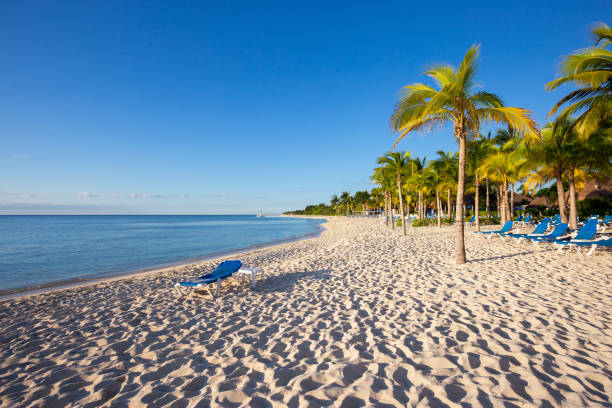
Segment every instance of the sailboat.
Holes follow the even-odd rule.
[[[263,217],[262,209],[260,209],[260,212],[255,216],[258,217]]]

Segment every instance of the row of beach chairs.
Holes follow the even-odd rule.
[[[590,217],[580,224],[580,228],[573,231],[569,229],[568,224],[561,222],[560,215],[551,218],[547,217],[540,221],[530,233],[521,233],[516,227],[529,225],[529,216],[524,219],[506,222],[499,230],[474,232],[474,234],[490,239],[498,237],[504,240],[516,240],[517,243],[530,242],[535,245],[548,244],[556,248],[561,253],[564,248],[568,248],[568,252],[573,250],[582,255],[590,256],[594,254],[597,248],[612,248],[612,235],[604,233],[612,224],[612,215],[608,215],[601,220],[596,216]]]

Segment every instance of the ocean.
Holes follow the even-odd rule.
[[[227,253],[300,238],[317,233],[318,227],[324,220],[278,217],[258,217],[246,215],[97,215],[51,216],[0,216],[0,295],[50,286],[60,285],[193,261]]]

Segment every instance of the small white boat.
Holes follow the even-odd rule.
[[[263,217],[263,214],[261,208],[260,211],[256,216],[257,217]]]

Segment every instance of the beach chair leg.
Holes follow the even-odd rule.
[[[183,288],[179,286],[181,285],[175,285],[175,289],[178,294],[179,297],[186,297],[191,292],[192,288],[188,287],[189,288]]]
[[[591,248],[587,253],[587,256],[590,256],[594,254],[597,247],[596,243],[595,245],[594,243]]]
[[[219,278],[217,281],[217,286],[214,297],[216,298],[219,294],[221,286],[221,281]]]
[[[563,251],[562,252],[563,248],[563,245],[559,245],[555,244],[555,246],[557,250],[557,252],[562,253]]]

